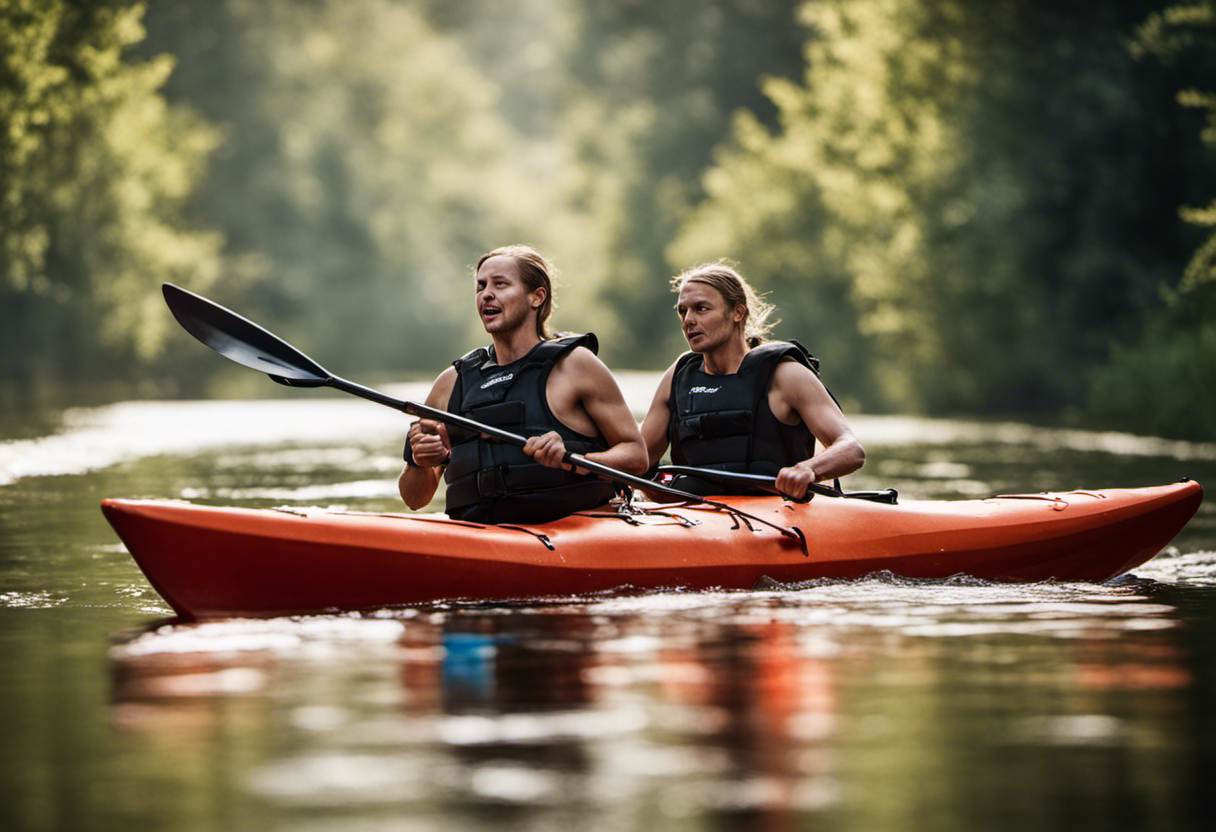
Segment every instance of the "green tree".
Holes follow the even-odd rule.
[[[577,36],[569,64],[575,88],[586,91],[569,111],[563,130],[587,170],[585,199],[605,233],[600,282],[604,306],[615,311],[624,327],[607,352],[611,358],[636,366],[662,366],[685,347],[675,320],[667,278],[692,262],[669,261],[666,250],[692,208],[704,198],[703,172],[712,161],[713,151],[729,133],[733,112],[743,109],[759,124],[774,125],[777,110],[764,94],[759,82],[764,77],[796,77],[803,65],[802,45],[807,32],[797,21],[798,0],[726,0],[710,3],[693,0],[659,3],[632,0],[610,3],[580,3]]]
[[[549,195],[554,208],[532,236],[554,254],[565,275],[558,292],[560,323],[599,332],[605,358],[615,365],[659,367],[682,348],[667,282],[673,268],[664,255],[685,214],[704,196],[700,177],[738,108],[746,108],[768,125],[777,111],[758,86],[761,75],[794,76],[801,71],[804,31],[795,16],[801,0],[672,0],[662,3],[622,0],[609,3],[529,0],[508,4],[479,0],[456,3],[425,1],[428,19],[465,45],[471,60],[496,82],[503,114],[541,159],[539,189]]]
[[[214,134],[189,111],[167,106],[160,91],[173,65],[168,56],[133,61],[129,50],[143,39],[142,4],[129,2],[74,3],[63,0],[0,0],[0,149],[0,377],[20,387],[47,376],[68,380],[117,376],[115,359],[151,360],[161,348],[168,326],[158,294],[163,279],[203,287],[216,276],[218,237],[189,228],[180,211],[214,142]]]
[[[1057,5],[1009,0],[980,4],[955,0],[823,0],[803,7],[811,31],[802,84],[771,80],[765,87],[780,111],[780,129],[768,131],[745,114],[737,119],[734,140],[705,179],[710,197],[689,220],[670,252],[677,263],[726,253],[773,293],[795,334],[806,331],[832,367],[848,361],[849,383],[871,405],[945,412],[1052,412],[1084,401],[1087,375],[1107,358],[1112,341],[1133,337],[1163,283],[1176,282],[1185,253],[1169,207],[1191,186],[1194,170],[1187,127],[1160,93],[1164,79],[1136,64],[1125,44],[1153,2]]]
[[[545,190],[530,179],[529,153],[500,114],[496,85],[470,62],[463,46],[432,27],[415,6],[379,0],[305,4],[283,0],[228,0],[215,4],[160,4],[149,12],[150,49],[167,49],[179,57],[166,94],[204,114],[223,134],[208,177],[191,204],[192,215],[223,231],[230,277],[220,296],[258,312],[336,368],[369,370],[436,369],[484,337],[472,312],[470,265],[488,247],[531,237],[550,211]]]
[[[1097,419],[1126,428],[1209,440],[1216,437],[1216,293],[1216,201],[1211,174],[1216,163],[1216,1],[1178,3],[1150,16],[1141,27],[1133,46],[1133,55],[1167,69],[1177,84],[1176,102],[1180,107],[1203,117],[1199,134],[1207,156],[1195,161],[1195,180],[1206,186],[1206,193],[1195,193],[1179,212],[1180,217],[1198,240],[1178,286],[1164,289],[1165,306],[1149,318],[1142,337],[1136,343],[1117,349],[1110,365],[1094,379],[1090,410]],[[1203,198],[1207,205],[1194,205]]]

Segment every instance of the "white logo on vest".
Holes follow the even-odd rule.
[[[510,381],[514,378],[514,373],[509,373],[504,375],[493,378],[480,385],[480,389],[486,389],[497,384]]]
[[[689,392],[692,394],[709,394],[716,393],[721,387],[715,387],[697,386],[691,388]]]

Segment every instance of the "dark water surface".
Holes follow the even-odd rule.
[[[238,403],[130,403],[48,416],[48,435],[9,425],[0,444],[0,688],[5,753],[0,760],[0,830],[407,829],[1210,829],[1215,815],[1208,795],[1216,754],[1216,512],[1209,501],[1166,554],[1112,584],[989,585],[967,579],[919,583],[884,576],[777,591],[633,594],[498,605],[438,605],[371,614],[176,625],[96,510],[103,496],[153,496],[252,506],[303,504],[394,510],[402,421],[354,400],[296,400]],[[1187,476],[1216,484],[1216,446],[1002,424],[859,417],[855,422],[871,460],[853,487],[897,486],[908,497],[963,498],[1000,492],[1155,484]],[[650,378],[638,378],[630,398],[645,400]]]

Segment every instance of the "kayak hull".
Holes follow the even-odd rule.
[[[189,619],[371,609],[446,599],[488,600],[601,592],[622,588],[750,588],[766,577],[787,583],[820,578],[850,579],[883,570],[913,578],[942,578],[961,573],[995,581],[1106,580],[1144,563],[1165,547],[1195,513],[1203,498],[1197,482],[1156,487],[1010,496],[951,502],[909,501],[896,505],[820,497],[800,505],[769,497],[729,498],[736,507],[805,533],[807,549],[769,528],[739,522],[732,514],[707,507],[662,508],[659,513],[626,521],[603,510],[535,526],[483,526],[434,515],[337,512],[314,509],[246,509],[201,506],[169,501],[104,500],[101,509],[155,589],[180,616]]]

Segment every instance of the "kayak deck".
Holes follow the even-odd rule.
[[[104,500],[101,509],[155,589],[184,618],[204,618],[368,609],[446,599],[500,599],[599,592],[622,587],[751,588],[765,576],[786,583],[818,578],[855,578],[881,570],[912,578],[941,578],[960,573],[997,581],[1107,580],[1155,556],[1187,523],[1203,500],[1200,484],[1186,481],[1159,487],[1006,496],[966,501],[905,501],[898,505],[819,497],[801,505],[770,497],[727,498],[733,506],[805,533],[808,551],[778,532],[707,506],[651,507],[656,512],[627,521],[604,509],[536,526],[483,526],[438,515],[210,507],[170,501]]]

